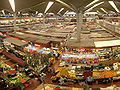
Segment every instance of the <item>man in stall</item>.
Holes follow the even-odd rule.
[[[90,76],[86,78],[86,80],[88,84],[88,85],[92,85],[93,81],[93,78]]]

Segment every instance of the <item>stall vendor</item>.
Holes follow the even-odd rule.
[[[92,85],[93,80],[94,79],[90,76],[86,78],[86,80],[88,84],[88,85]]]

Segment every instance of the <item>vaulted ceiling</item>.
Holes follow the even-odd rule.
[[[65,8],[64,9],[61,13],[63,14],[64,13],[68,10],[70,11],[74,11],[77,12],[81,10],[85,11],[90,8],[96,4],[104,1],[104,3],[93,8],[91,11],[95,11],[104,12],[99,8],[104,8],[107,12],[112,11],[116,12],[116,10],[110,5],[111,4],[107,2],[110,1],[114,1],[115,4],[120,11],[120,0],[99,0],[95,3],[87,7],[86,6],[90,3],[94,1],[95,0],[15,0],[15,10],[16,12],[20,12],[37,11],[43,13],[44,13],[45,10],[49,1],[53,1],[54,3],[51,7],[47,12],[51,12],[57,14],[57,13],[61,8]],[[0,10],[4,10],[2,9],[9,11],[9,12],[13,12],[13,11],[10,5],[9,0],[0,0]]]

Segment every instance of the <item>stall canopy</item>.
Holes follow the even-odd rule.
[[[100,41],[94,42],[96,48],[97,47],[109,47],[116,46],[120,46],[120,40],[112,40],[110,41]]]
[[[11,43],[18,46],[24,46],[28,44],[27,42],[22,42],[24,41],[18,40],[16,39],[11,37],[11,38],[4,39],[4,43],[5,42]]]
[[[76,42],[75,40],[71,40],[66,43],[66,47],[70,48],[74,47],[75,48],[94,48],[95,47],[94,42],[94,41],[90,39],[88,39],[84,40],[86,39],[83,40],[82,38],[81,42]]]

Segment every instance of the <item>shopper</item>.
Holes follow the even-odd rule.
[[[60,77],[62,78],[59,79],[60,85],[64,85],[64,78]]]
[[[88,84],[88,85],[92,85],[93,81],[93,78],[90,76],[86,78],[86,80]]]

